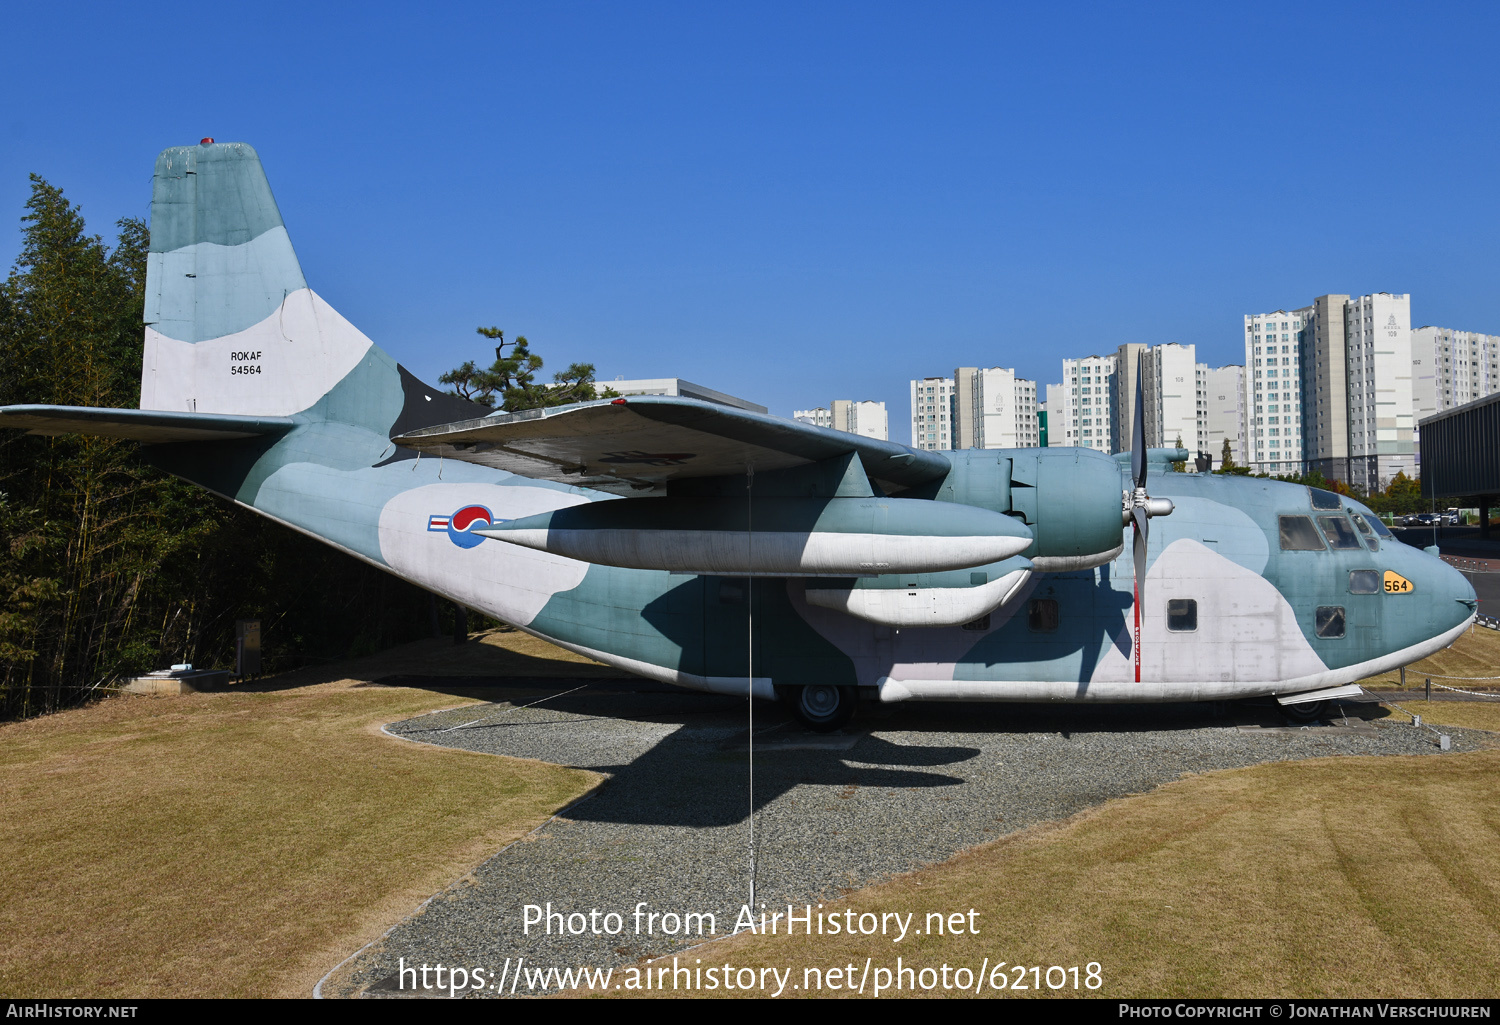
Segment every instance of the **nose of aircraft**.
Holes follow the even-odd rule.
[[[1424,567],[1431,580],[1428,591],[1439,598],[1434,611],[1439,620],[1437,625],[1441,628],[1450,628],[1465,623],[1476,614],[1478,603],[1476,592],[1469,580],[1459,571],[1436,556],[1428,555]],[[1445,597],[1452,597],[1450,602],[1441,601]]]

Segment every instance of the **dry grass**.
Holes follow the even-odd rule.
[[[744,934],[703,949],[706,964],[795,966],[793,982],[801,983],[803,966],[894,966],[897,955],[917,966],[980,966],[983,959],[1038,966],[1103,964],[1105,997],[1254,997],[1497,996],[1500,988],[1500,750],[1458,756],[1331,759],[1269,765],[1184,779],[1146,795],[1116,800],[1063,824],[1031,830],[846,898],[856,911],[914,913],[919,924],[928,912],[980,911],[978,936],[922,936],[897,944],[877,938],[754,936]]]
[[[1421,716],[1423,723],[1500,732],[1500,700],[1488,700],[1481,699],[1472,701],[1399,701],[1400,710]],[[1393,722],[1405,722],[1398,710],[1393,710]]]
[[[462,694],[363,684],[391,673],[547,676],[610,672],[520,633],[505,632],[462,647],[431,640],[327,670],[296,673],[253,688],[179,698],[112,698],[91,707],[0,727],[0,840],[6,870],[0,885],[0,992],[7,996],[306,996],[322,973],[500,847],[523,835],[597,782],[595,774],[538,763],[419,746],[380,734],[382,723],[475,700]]]
[[[1500,641],[1500,632],[1481,627],[1473,627],[1449,647],[1407,667],[1406,684],[1408,689],[1422,688],[1424,676],[1431,675],[1437,682],[1467,689],[1500,691]],[[1400,686],[1399,670],[1360,680],[1361,685],[1372,689],[1395,688]],[[1498,678],[1467,682],[1449,679],[1437,680],[1437,676]]]

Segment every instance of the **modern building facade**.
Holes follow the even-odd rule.
[[[1115,387],[1112,427],[1112,435],[1116,450],[1127,450],[1132,443],[1133,436],[1138,374],[1143,356],[1148,347],[1139,343],[1128,343],[1117,347],[1115,364],[1116,368]]]
[[[1035,381],[1017,377],[1013,369],[960,367],[951,378],[927,378],[911,381],[912,446],[927,449],[1001,448],[1034,447],[1039,444],[1037,388]]]
[[[869,400],[834,400],[831,404],[831,425],[834,429],[880,440],[888,440],[888,416],[885,403]]]
[[[1036,447],[1039,443],[1039,434],[1036,381],[1018,377],[1013,369],[960,367],[954,372],[955,394],[955,449]]]
[[[831,410],[825,407],[818,407],[810,410],[797,410],[793,412],[793,419],[816,426],[832,429],[833,424]]]
[[[1140,363],[1143,382],[1145,440],[1148,447],[1183,447],[1193,454],[1200,450],[1198,415],[1197,367],[1195,346],[1170,343],[1146,348]]]
[[[1305,472],[1302,426],[1302,364],[1300,339],[1304,325],[1304,311],[1278,310],[1272,313],[1245,316],[1243,320],[1246,358],[1244,372],[1246,463],[1254,473],[1299,474]]]
[[[911,427],[912,447],[927,450],[946,450],[954,447],[953,423],[955,411],[954,382],[952,378],[930,377],[910,382],[912,421]]]
[[[1419,468],[1421,464],[1420,423],[1422,419],[1500,392],[1500,336],[1424,325],[1411,331],[1413,406],[1418,427],[1414,431],[1414,445]]]
[[[1049,386],[1049,440],[1052,445],[1087,447],[1108,453],[1116,452],[1116,354],[1063,360],[1063,379],[1059,404],[1055,410],[1051,403]]]
[[[1212,469],[1222,469],[1224,441],[1229,440],[1231,457],[1236,465],[1249,465],[1245,449],[1245,411],[1244,366],[1231,365],[1215,369],[1199,363],[1198,368],[1199,434],[1201,451],[1212,459]]]
[[[884,402],[845,400],[833,400],[828,407],[794,411],[793,419],[814,425],[881,440],[888,440],[888,415]]]

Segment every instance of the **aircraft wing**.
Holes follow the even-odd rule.
[[[694,399],[662,396],[633,396],[516,413],[503,413],[411,431],[393,438],[394,443],[426,454],[476,463],[528,476],[619,493],[657,489],[676,479],[744,475],[749,464],[758,472],[811,464],[856,451],[868,475],[899,490],[944,477],[951,466],[941,454]]]
[[[293,426],[295,421],[285,417],[212,414],[151,410],[39,405],[0,406],[0,428],[22,429],[32,434],[49,435],[75,433],[137,441],[146,444],[244,439],[284,431]]]

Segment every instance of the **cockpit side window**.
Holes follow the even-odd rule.
[[[1379,551],[1379,541],[1363,514],[1349,508],[1348,512],[1355,527],[1363,537],[1366,545],[1373,551]]]
[[[1340,516],[1322,516],[1318,518],[1331,548],[1336,550],[1357,549],[1362,547],[1359,539],[1347,520]]]
[[[1370,513],[1363,513],[1362,516],[1373,528],[1378,535],[1383,538],[1390,539],[1394,537],[1392,533],[1379,518]]]
[[[1336,510],[1342,507],[1342,499],[1338,494],[1315,488],[1309,487],[1308,491],[1311,499],[1311,507],[1316,510]]]
[[[1282,550],[1309,551],[1321,551],[1326,548],[1313,523],[1310,516],[1279,516],[1280,546]]]

